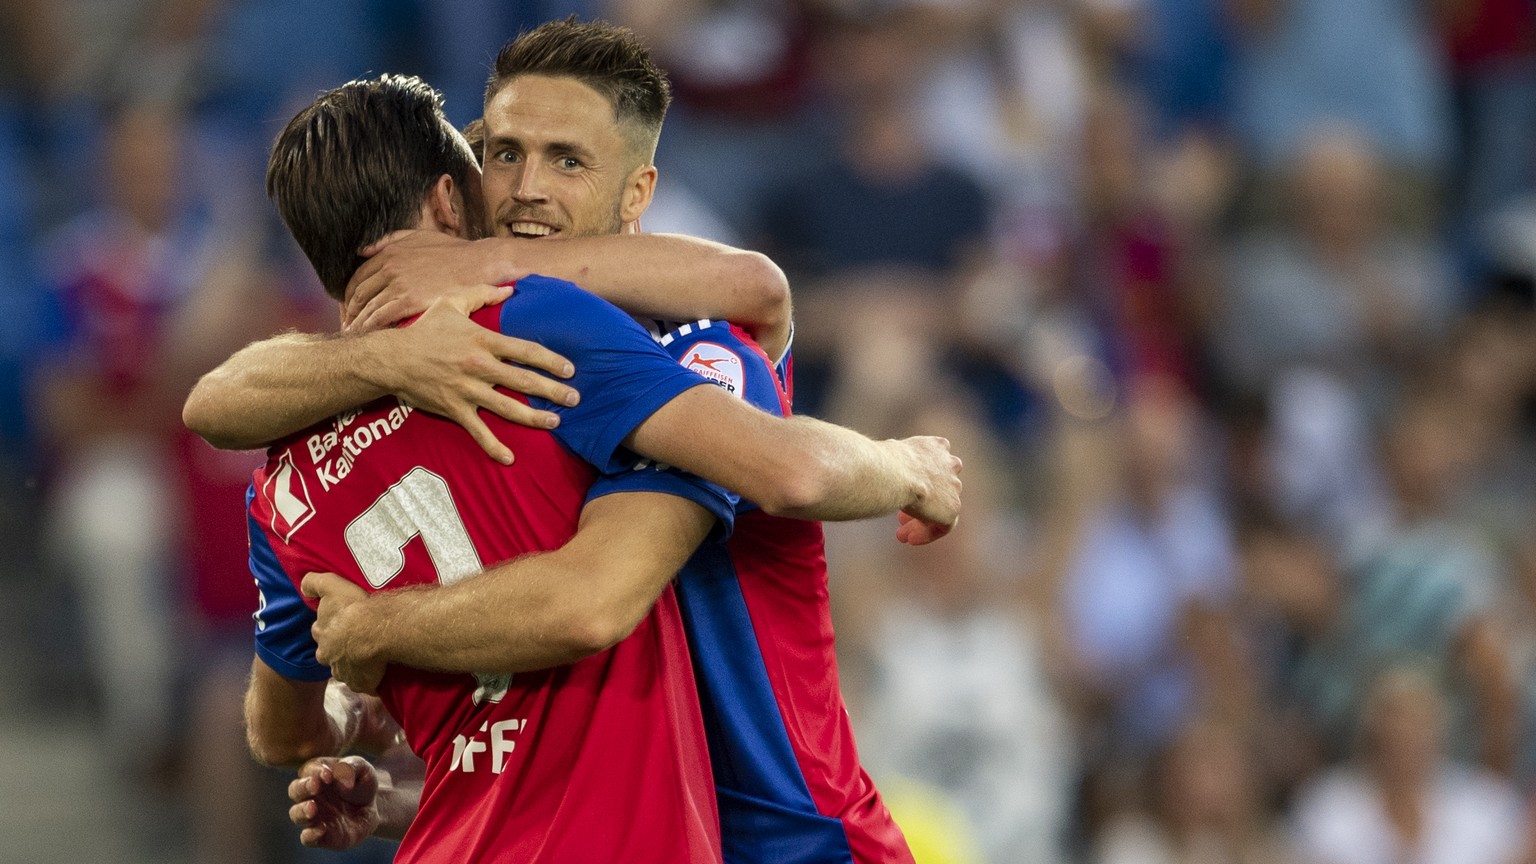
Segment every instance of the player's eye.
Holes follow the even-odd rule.
[[[509,150],[500,150],[494,154],[492,158],[496,161],[509,164],[518,161],[518,155],[515,151]]]
[[[562,169],[569,171],[579,169],[583,164],[575,157],[569,156],[559,158],[558,163]]]

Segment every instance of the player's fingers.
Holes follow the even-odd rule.
[[[289,808],[288,815],[291,822],[296,825],[305,826],[311,825],[319,811],[318,803],[312,800],[296,803]]]
[[[311,572],[306,574],[301,583],[301,592],[307,597],[314,599],[322,598],[326,596],[346,592],[347,587],[356,587],[338,574],[327,572]]]
[[[952,530],[956,523],[946,524],[923,522],[921,527],[914,535],[912,545],[925,545],[947,536]]]
[[[444,297],[444,301],[461,314],[466,316],[482,308],[500,303],[508,299],[514,291],[514,286],[483,285],[470,290]]]
[[[400,321],[422,312],[426,308],[425,304],[407,296],[386,299],[378,298],[360,311],[347,329],[352,332],[364,333],[386,328]]]
[[[326,834],[324,826],[310,826],[303,829],[300,834],[300,841],[303,846],[311,848],[319,848]]]
[[[491,458],[504,465],[513,465],[514,453],[490,429],[476,411],[470,411],[452,419],[467,430],[475,441]]]
[[[368,258],[354,273],[348,283],[344,296],[344,318],[353,318],[391,281],[382,273],[387,262],[385,258]]]
[[[303,776],[288,782],[287,793],[290,800],[297,803],[309,800],[316,796],[319,790],[319,784],[314,776]]]
[[[538,343],[499,334],[487,333],[489,340],[487,346],[499,359],[542,370],[562,378],[570,378],[574,373],[574,365],[563,356],[546,348]]]
[[[580,397],[578,391],[568,385],[530,370],[501,363],[496,363],[487,368],[489,383],[529,396],[541,398],[558,405],[573,407],[579,403]]]
[[[535,409],[523,402],[508,396],[489,387],[480,398],[481,406],[510,422],[534,429],[552,429],[558,426],[560,422],[559,416],[552,412]]]

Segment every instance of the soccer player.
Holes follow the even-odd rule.
[[[451,860],[536,851],[594,859],[692,860],[711,857],[712,801],[698,798],[703,741],[689,742],[692,701],[681,638],[667,593],[631,637],[619,641],[636,617],[590,629],[585,618],[538,601],[585,578],[591,605],[622,618],[646,607],[717,517],[730,522],[729,502],[719,490],[663,470],[614,470],[621,440],[657,455],[722,463],[721,477],[737,474],[769,443],[831,441],[865,481],[830,506],[836,512],[882,512],[906,505],[947,523],[957,502],[917,500],[942,484],[914,474],[914,462],[944,471],[935,442],[878,444],[824,424],[771,423],[672,364],[631,320],[568,284],[530,276],[510,300],[477,313],[476,320],[541,338],[578,362],[577,381],[602,382],[579,407],[564,409],[558,437],[499,424],[497,432],[532,456],[507,469],[466,459],[474,440],[405,404],[381,399],[275,446],[252,494],[253,564],[265,591],[250,700],[253,742],[259,752],[307,755],[347,744],[325,713],[323,670],[305,652],[306,615],[292,588],[305,569],[338,569],[370,588],[461,578],[491,560],[559,546],[581,518],[582,530],[556,552],[507,564],[502,574],[527,591],[524,604],[499,609],[544,636],[501,672],[543,667],[618,645],[569,667],[515,680],[392,669],[379,692],[428,766],[420,813],[404,841],[401,861],[444,853]],[[474,211],[471,155],[419,83],[387,79],[350,85],[327,95],[291,123],[275,149],[268,182],[288,225],[337,297],[356,249],[412,219],[460,233]],[[593,780],[599,770],[628,788],[657,788],[644,802],[619,802],[612,784]],[[572,451],[607,472],[581,508],[593,472],[575,462]],[[642,603],[627,602],[638,584],[651,586]],[[768,467],[766,494],[783,479]],[[731,481],[745,488],[760,484],[745,475]],[[646,747],[627,739],[638,725]],[[641,850],[626,844],[653,834]],[[404,163],[388,155],[403,147]]]
[[[737,535],[725,547],[705,547],[683,573],[678,590],[689,622],[729,861],[904,861],[911,854],[858,761],[837,681],[820,527],[755,511],[741,514]],[[518,38],[501,53],[488,95],[485,152],[487,202],[502,233],[557,227],[547,213],[617,209],[623,200],[595,198],[590,185],[566,186],[560,174],[540,186],[535,176],[569,157],[573,174],[586,176],[581,156],[602,165],[618,157],[620,109],[572,63],[584,54],[572,48],[592,26],[559,22]],[[485,668],[496,668],[494,649],[515,627],[475,611],[504,607],[507,579],[481,578],[436,591],[432,603],[410,605],[378,594],[358,603],[354,595],[334,590],[321,607],[319,628],[337,665],[366,670],[386,661],[457,667],[468,654]],[[788,412],[788,363],[772,364],[743,332],[722,323],[700,322],[658,337],[684,362],[737,396],[773,413]],[[425,629],[441,637],[427,646],[413,636]],[[459,620],[451,631],[432,623]],[[922,534],[921,526],[903,526],[903,532]],[[607,123],[592,126],[594,113]]]

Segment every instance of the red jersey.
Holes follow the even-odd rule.
[[[566,283],[536,277],[520,281],[508,303],[476,313],[476,321],[520,337],[537,339],[574,361],[582,406],[564,410],[555,434],[487,419],[518,457],[511,467],[490,461],[462,428],[387,398],[339,416],[273,448],[251,491],[252,561],[264,602],[257,616],[257,653],[276,671],[298,679],[323,680],[330,673],[314,661],[310,611],[295,587],[309,571],[334,571],[370,591],[460,580],[496,562],[560,547],[574,534],[583,503],[596,495],[622,491],[666,491],[693,499],[730,521],[729,504],[718,488],[670,472],[634,471],[619,443],[655,409],[701,381],[672,362],[624,313]],[[428,771],[421,806],[395,860],[405,862],[719,861],[718,823],[687,647],[674,595],[668,590],[633,634],[613,648],[568,666],[507,677],[438,673],[391,665],[378,692]]]

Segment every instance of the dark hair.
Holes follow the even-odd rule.
[[[466,124],[462,130],[463,134],[473,153],[477,162],[483,167],[485,128],[484,117],[478,117]]]
[[[441,94],[414,76],[385,75],[375,79],[352,81],[322,94],[289,122],[275,140],[266,175],[266,188],[290,233],[309,259],[329,295],[342,300],[348,280],[363,260],[357,251],[390,232],[417,225],[423,199],[444,173],[467,191],[475,162],[443,115]]]
[[[563,20],[548,22],[511,40],[498,52],[485,94],[486,106],[510,80],[526,75],[573,78],[591,87],[611,103],[617,123],[633,128],[630,143],[653,152],[670,100],[670,84],[665,74],[653,61],[649,52],[632,30],[599,20],[583,22],[574,15]]]

